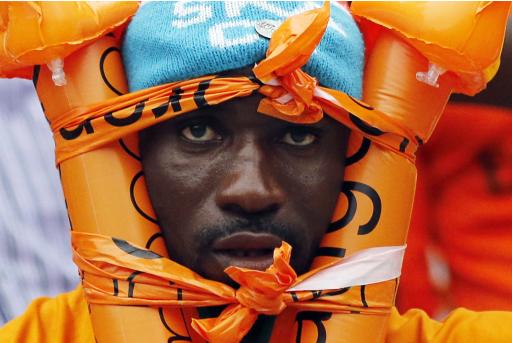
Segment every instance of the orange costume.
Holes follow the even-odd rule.
[[[3,75],[27,75],[27,65],[49,63],[49,68],[34,67],[31,74],[55,137],[58,163],[72,225],[74,260],[81,272],[82,286],[76,291],[53,300],[36,302],[26,315],[7,325],[0,333],[2,341],[69,341],[128,342],[147,341],[240,342],[261,313],[278,316],[268,341],[355,342],[465,341],[482,337],[489,341],[512,337],[512,313],[473,314],[459,309],[442,326],[416,311],[400,318],[393,306],[414,192],[415,179],[414,152],[428,139],[452,90],[472,94],[482,89],[496,71],[509,4],[481,2],[449,7],[460,26],[441,38],[434,30],[425,30],[421,40],[413,28],[423,15],[427,27],[436,25],[438,5],[400,5],[409,9],[412,21],[395,21],[393,5],[353,4],[353,11],[359,16],[368,46],[363,102],[335,90],[318,86],[313,78],[301,70],[322,37],[329,20],[329,4],[288,18],[272,35],[266,57],[252,70],[262,84],[245,77],[208,76],[162,85],[127,94],[121,61],[118,55],[119,31],[126,19],[117,11],[111,12],[107,5],[78,5],[68,15],[78,22],[90,11],[97,20],[83,21],[89,30],[97,22],[101,27],[79,39],[66,32],[52,44],[35,40],[20,48],[9,28],[4,32]],[[257,91],[265,96],[257,111],[294,123],[316,123],[325,113],[351,129],[345,180],[332,220],[309,273],[297,276],[289,264],[290,248],[286,243],[274,252],[274,263],[265,272],[229,267],[225,272],[241,286],[238,290],[204,278],[165,257],[166,251],[145,188],[137,146],[137,131],[204,105],[214,105]],[[2,12],[5,24],[21,18],[38,28],[30,18],[46,14],[52,5],[11,6],[15,9]],[[228,305],[217,318],[198,318],[196,307]],[[479,42],[485,32],[495,38],[482,50]],[[51,31],[41,21],[37,39]],[[350,271],[367,271],[351,279]],[[126,18],[135,10],[125,4]],[[169,106],[174,97],[179,106]],[[99,38],[110,30],[115,34]]]

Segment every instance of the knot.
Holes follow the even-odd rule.
[[[280,294],[275,297],[267,297],[263,294],[256,292],[250,288],[246,287],[242,287],[236,291],[236,299],[241,305],[251,309],[255,311],[260,314],[271,315],[278,315],[286,308],[286,304],[283,300],[282,294]]]
[[[267,97],[260,102],[258,109],[259,112],[285,120],[292,120],[299,123],[313,123],[322,119],[323,113],[321,106],[314,101],[314,93],[318,84],[317,80],[304,72],[300,68],[305,65],[322,38],[328,25],[330,14],[330,4],[326,1],[322,7],[290,17],[276,30],[272,36],[266,58],[253,68],[254,75],[266,85],[261,87],[259,92]],[[277,86],[278,90],[272,89]]]
[[[260,271],[236,267],[229,267],[224,271],[241,286],[235,293],[236,303],[229,306],[222,312],[218,318],[198,319],[193,319],[192,326],[203,338],[211,343],[235,343],[240,341],[249,331],[256,320],[259,314],[277,315],[283,311],[286,307],[283,294],[295,282],[297,275],[289,264],[291,253],[291,246],[284,241],[281,247],[274,250],[274,263],[264,271]]]

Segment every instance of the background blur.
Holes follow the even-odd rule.
[[[57,169],[54,164],[54,145],[50,130],[43,114],[31,81],[19,79],[0,79],[0,256],[0,325],[23,312],[32,299],[42,296],[51,296],[73,289],[78,282],[78,274],[71,260],[68,229],[69,224]]]

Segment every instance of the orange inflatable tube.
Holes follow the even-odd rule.
[[[198,107],[192,100],[202,79],[181,82],[189,87],[181,101],[182,111],[174,112],[171,107],[161,110],[162,99],[169,99],[173,87],[161,86],[126,95],[126,82],[119,52],[118,34],[105,36],[63,57],[66,85],[55,86],[55,72],[44,66],[34,66],[32,76],[47,118],[54,130],[59,168],[70,218],[75,256],[89,303],[95,335],[98,342],[138,342],[143,335],[145,341],[239,342],[249,329],[258,313],[279,314],[268,338],[268,342],[383,342],[398,283],[398,275],[373,283],[353,285],[338,289],[289,290],[307,279],[342,262],[345,256],[355,256],[372,248],[404,246],[406,239],[415,187],[414,152],[430,135],[452,91],[460,85],[461,79],[457,73],[446,73],[439,78],[439,88],[417,81],[415,71],[428,69],[429,59],[395,33],[373,24],[366,32],[368,41],[373,40],[367,59],[363,103],[330,89],[321,89],[326,96],[305,104],[298,102],[284,108],[272,101],[281,92],[304,92],[298,88],[259,86],[244,78],[226,79],[207,76],[212,88],[203,93],[206,103],[228,101],[228,96],[219,100],[215,89],[217,84],[233,89],[232,98],[246,94],[242,89],[258,89],[268,97],[260,106],[261,112],[295,122],[315,121],[325,112],[352,129],[345,179],[331,224],[321,244],[310,273],[297,277],[287,264],[289,255],[286,245],[275,251],[274,264],[265,272],[245,271],[235,268],[228,271],[242,286],[236,295],[228,286],[198,278],[190,271],[165,258],[165,246],[146,191],[138,147],[138,130]],[[199,319],[195,306],[228,304],[228,311],[213,319]],[[319,21],[298,34],[314,34],[325,24],[327,5],[313,13]],[[284,80],[292,70],[269,61],[270,70],[263,73]],[[24,76],[26,66],[10,61],[9,72]],[[270,293],[281,300],[267,305],[264,301]],[[289,281],[274,284],[277,273]],[[295,69],[296,76],[309,80],[307,75]],[[261,299],[253,294],[255,287],[265,296]],[[163,264],[165,272],[157,272],[156,264]],[[282,50],[293,53],[295,46],[291,45]],[[284,38],[275,40],[276,45],[290,40]],[[306,108],[297,115],[296,108]]]

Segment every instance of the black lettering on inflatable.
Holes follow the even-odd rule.
[[[312,321],[315,325],[317,329],[317,338],[316,343],[326,343],[327,335],[325,327],[322,322],[328,320],[332,317],[332,312],[304,311],[298,313],[296,319],[298,323],[297,330],[296,343],[302,343],[302,329],[304,321]]]
[[[314,290],[316,291],[311,291],[313,298],[314,299],[316,299],[322,296],[322,292],[319,290]]]
[[[127,279],[127,280],[129,284],[128,293],[128,297],[133,298],[133,296],[135,284],[133,281],[133,279],[138,275],[143,273],[139,271],[134,271]]]
[[[159,312],[159,316],[162,323],[167,330],[175,336],[168,339],[168,343],[175,342],[183,341],[184,342],[191,342],[192,340],[190,335],[191,334],[187,332],[188,336],[182,335],[173,330],[166,321],[163,312],[163,308],[159,308],[158,310]],[[183,323],[185,323],[185,327],[187,327],[187,331],[188,331],[188,327],[186,324],[184,315],[182,309],[180,308]]]
[[[198,90],[194,93],[193,97],[195,102],[199,109],[200,108],[207,106],[208,104],[205,98],[205,93],[206,91],[209,87],[212,80],[207,80],[199,82]]]
[[[317,257],[321,256],[334,257],[341,258],[345,256],[346,251],[347,250],[343,248],[329,247],[318,247],[317,251],[315,256]]]
[[[350,288],[351,287],[345,287],[331,292],[322,294],[322,297],[331,296],[335,296],[343,294],[347,292]]]
[[[419,146],[420,144],[420,146],[424,144],[424,142],[420,137],[416,135],[415,138],[418,144]]]
[[[113,113],[111,112],[105,115],[104,117],[105,121],[112,125],[112,126],[121,127],[130,125],[134,123],[140,119],[142,115],[142,113],[144,109],[146,100],[143,100],[135,106],[134,112],[128,116],[124,118],[118,118],[114,117]]]
[[[409,143],[409,140],[407,138],[403,138],[402,142],[400,143],[399,150],[401,152],[405,152],[407,147]]]
[[[177,300],[179,301],[183,300],[183,290],[181,288],[177,288]]]
[[[118,296],[119,292],[118,284],[118,280],[117,279],[113,279],[113,283],[114,291],[113,295],[116,296]]]
[[[298,296],[297,296],[296,292],[292,292],[294,291],[290,292],[290,294],[292,298],[293,302],[298,302],[299,300]]]
[[[125,152],[129,155],[135,159],[139,161],[141,161],[141,157],[136,154],[131,150],[128,148],[123,139],[119,139],[119,143]]]
[[[141,171],[135,175],[131,182],[130,187],[130,197],[132,204],[138,213],[143,217],[149,221],[153,223],[158,225],[158,221],[147,214],[141,209],[136,200],[134,190],[135,192],[135,186],[138,180],[143,176],[143,172]]]
[[[145,247],[146,249],[150,249],[153,242],[158,238],[163,238],[163,234],[161,232],[157,232],[150,237],[146,243]]]
[[[163,257],[150,250],[144,250],[131,245],[131,244],[124,240],[113,237],[112,238],[112,239],[116,246],[123,251],[133,256],[145,259],[157,259]]]
[[[86,133],[90,134],[94,133],[94,129],[91,124],[90,119],[86,119],[82,124],[78,125],[75,129],[71,129],[69,130],[65,128],[60,128],[59,132],[64,139],[69,140],[73,140],[77,138],[81,135],[83,130],[85,129]]]
[[[372,202],[373,208],[372,214],[368,222],[359,226],[358,235],[364,235],[370,233],[377,225],[381,215],[382,207],[382,203],[379,195],[373,188],[368,185],[362,183],[351,181],[344,181],[342,188],[342,192],[348,197],[348,206],[347,213],[344,217],[337,221],[332,223],[328,230],[331,232],[342,228],[349,224],[353,220],[357,207],[357,201],[352,191],[357,191],[362,193],[369,197]]]
[[[364,137],[363,138],[361,145],[357,151],[352,155],[347,157],[345,161],[345,166],[348,166],[356,163],[365,157],[371,145],[371,141],[368,138]]]
[[[383,134],[384,134],[384,132],[377,128],[368,124],[359,118],[354,115],[350,113],[349,112],[349,117],[350,119],[357,128],[363,132],[369,135],[375,136],[379,136]]]
[[[157,118],[165,114],[168,110],[169,104],[171,104],[171,106],[174,112],[178,112],[181,111],[181,107],[180,103],[181,95],[184,91],[180,88],[178,87],[174,89],[173,88],[172,93],[169,97],[168,101],[161,105],[153,109],[152,108],[153,115],[154,113],[155,118]]]
[[[365,287],[367,286],[363,285],[360,288],[361,301],[364,308],[365,307],[369,307],[366,300],[365,291]]]
[[[107,86],[110,89],[116,94],[119,95],[123,95],[123,93],[116,89],[110,82],[106,76],[104,65],[106,58],[109,54],[113,52],[117,52],[121,55],[121,50],[116,47],[108,47],[102,54],[100,58],[99,65],[100,73],[103,81]]]
[[[347,197],[348,201],[348,205],[347,211],[343,217],[333,222],[328,226],[327,233],[333,232],[343,228],[351,222],[354,217],[357,210],[357,202],[355,197],[352,192],[345,192],[342,185],[342,191]]]

